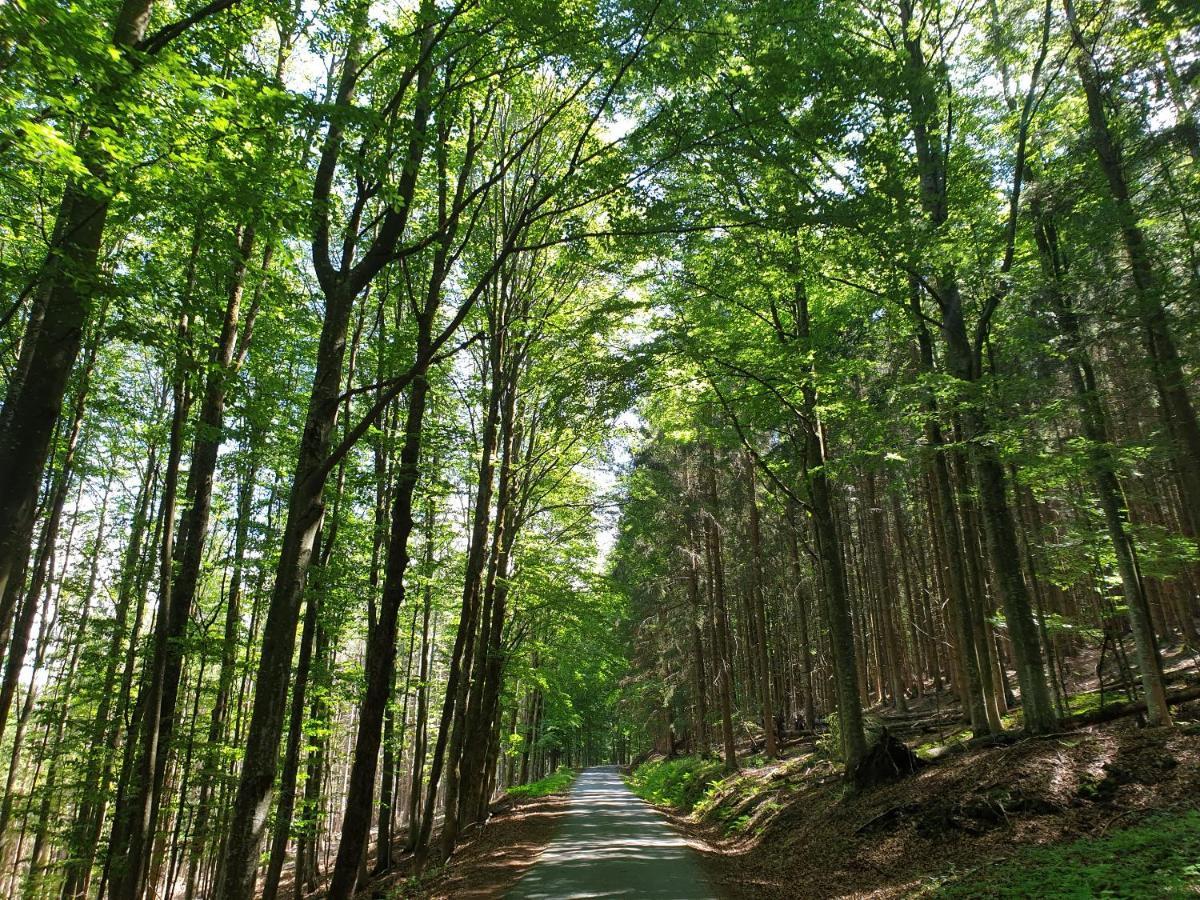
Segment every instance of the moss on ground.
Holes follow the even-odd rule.
[[[1025,848],[1003,862],[981,870],[957,873],[938,879],[924,893],[941,898],[1083,898],[1106,897],[1138,898],[1195,896],[1200,893],[1200,810],[1159,815],[1141,824],[1063,844]]]

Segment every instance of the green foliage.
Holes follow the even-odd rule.
[[[576,771],[563,766],[547,777],[531,783],[512,787],[507,792],[509,796],[521,798],[539,798],[568,792],[576,776]]]
[[[694,806],[693,813],[700,818],[717,822],[727,835],[746,833],[757,814],[775,811],[782,808],[778,800],[765,796],[779,787],[757,773],[730,775],[712,784],[701,801]]]
[[[704,797],[713,785],[720,781],[724,769],[719,761],[693,756],[672,759],[652,760],[636,768],[628,779],[628,784],[635,794],[656,805],[669,806],[684,812],[691,812]]]
[[[1075,898],[1114,897],[1137,898],[1193,896],[1200,888],[1200,811],[1192,810],[1184,813],[1159,816],[1133,827],[1116,830],[1098,837],[1086,838],[1058,846],[1035,847],[1022,850],[1016,856],[983,872],[973,871],[950,875],[928,890],[928,895],[947,898]]]

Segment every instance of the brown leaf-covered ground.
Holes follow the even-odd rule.
[[[489,819],[487,827],[466,835],[448,864],[417,882],[410,877],[403,866],[386,880],[375,880],[365,895],[418,900],[492,900],[503,896],[517,881],[551,839],[566,812],[567,796],[562,794],[541,798],[517,801]]]
[[[755,807],[767,813],[755,817],[742,836],[728,838],[712,823],[676,818],[704,854],[710,877],[730,898],[904,897],[916,892],[934,876],[969,873],[1009,857],[1021,846],[1099,835],[1159,810],[1200,807],[1200,734],[1194,725],[1171,730],[1140,729],[1127,721],[996,747],[958,752],[937,761],[909,779],[852,797],[845,796],[840,784],[817,768],[799,782],[780,779],[780,786],[757,797]],[[778,774],[778,764],[757,770],[764,779]],[[1185,716],[1200,720],[1200,708],[1186,711]]]

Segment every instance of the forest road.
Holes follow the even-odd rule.
[[[577,779],[571,791],[567,818],[560,831],[522,878],[506,896],[507,900],[563,900],[567,898],[646,898],[650,900],[716,900],[717,895],[708,884],[696,855],[679,834],[653,809],[630,792],[614,767],[598,767],[585,770]]]

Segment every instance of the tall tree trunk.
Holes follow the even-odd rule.
[[[876,552],[876,589],[879,602],[882,634],[888,657],[887,676],[894,706],[897,712],[903,714],[908,712],[903,683],[901,645],[902,636],[898,622],[900,615],[896,593],[893,588],[891,555],[888,551],[887,538],[886,513],[881,500],[877,495],[876,477],[874,471],[866,474],[866,505],[869,512],[871,543]]]
[[[421,830],[422,796],[427,739],[429,688],[433,636],[431,632],[432,585],[431,581],[434,557],[434,541],[435,509],[434,501],[431,495],[427,501],[424,529],[425,549],[423,573],[421,651],[419,682],[413,739],[412,770],[409,794],[409,818],[406,848],[410,853],[415,849],[418,834]]]
[[[705,518],[705,542],[708,565],[710,604],[714,640],[715,664],[718,669],[719,696],[721,705],[725,767],[730,773],[738,770],[733,722],[733,695],[731,653],[720,527],[714,516],[718,506],[713,461],[711,457],[704,462],[707,511]]]
[[[967,395],[961,419],[972,465],[990,561],[1012,642],[1015,662],[1022,693],[1026,729],[1034,733],[1052,730],[1056,718],[1050,699],[1029,594],[1022,575],[1013,517],[1008,501],[1003,467],[993,443],[981,441],[985,431],[978,389],[979,365],[967,331],[960,289],[952,267],[941,267],[933,279],[941,312],[941,329],[946,348],[947,372],[960,381]],[[921,210],[933,231],[943,230],[948,220],[947,165],[936,123],[936,103],[932,76],[928,70],[920,33],[913,33],[913,3],[904,0],[900,9],[905,49],[911,122],[919,173]]]
[[[49,511],[44,524],[32,576],[19,609],[7,655],[0,692],[0,738],[4,734],[15,691],[25,662],[34,616],[55,548],[62,513],[73,476],[87,398],[98,349],[102,342],[107,310],[106,302],[98,315],[95,330],[80,367],[80,375],[67,434],[64,444],[62,462],[50,493]],[[19,578],[9,584],[8,591],[20,591],[22,586]]]
[[[415,75],[415,103],[410,126],[404,169],[396,186],[396,196],[379,227],[379,236],[357,265],[352,265],[358,224],[350,223],[338,269],[330,260],[330,197],[344,138],[343,124],[335,117],[326,134],[314,186],[315,224],[313,250],[326,305],[311,394],[288,506],[288,512],[270,605],[267,614],[245,755],[216,893],[219,900],[247,900],[254,892],[256,867],[272,795],[300,602],[314,542],[324,514],[323,492],[328,473],[333,432],[338,414],[347,332],[354,301],[391,257],[406,228],[425,150],[427,127],[430,120],[435,8],[431,0],[420,0],[420,52]],[[354,7],[351,43],[344,63],[335,106],[349,110],[361,67],[362,37],[367,27],[367,3]],[[405,376],[418,379],[428,362],[427,356]]]
[[[1113,99],[1105,93],[1096,60],[1076,14],[1073,0],[1062,0],[1076,56],[1076,67],[1086,96],[1091,142],[1099,166],[1106,180],[1129,264],[1136,301],[1136,310],[1142,324],[1152,379],[1159,398],[1159,412],[1170,440],[1170,450],[1178,475],[1187,533],[1192,538],[1200,537],[1200,427],[1189,392],[1181,358],[1171,331],[1162,291],[1140,218],[1134,206],[1127,177],[1123,149],[1109,122],[1108,108]]]
[[[804,466],[818,555],[825,587],[826,607],[838,709],[838,718],[846,774],[852,776],[867,750],[862,721],[861,696],[857,679],[857,660],[846,576],[840,538],[834,514],[832,494],[827,476],[824,431],[817,413],[817,393],[810,379],[803,386],[805,412],[811,424],[806,433]],[[811,340],[807,293],[803,284],[797,283],[795,289],[796,317],[800,339],[806,344]]]
[[[485,564],[495,466],[493,457],[499,416],[500,392],[493,387],[482,431],[478,481],[458,629],[449,663],[445,696],[431,764],[424,811],[415,850],[423,862],[427,856],[437,794],[444,765],[447,773],[444,803],[446,818],[443,828],[442,844],[452,849],[457,839],[457,769],[463,736],[462,722],[465,717],[466,681],[470,666],[469,648],[473,641],[477,625],[481,575]],[[492,349],[493,360],[502,354]],[[502,340],[502,333],[492,338]]]
[[[319,870],[317,853],[320,836],[320,816],[322,799],[326,778],[326,764],[329,746],[328,727],[322,727],[308,750],[306,776],[302,810],[303,826],[298,843],[293,881],[294,897],[298,900],[315,889]],[[310,721],[326,724],[330,715],[328,697],[333,667],[330,634],[317,617],[314,654],[316,666],[309,676],[318,689],[312,692],[309,714]]]
[[[778,738],[775,727],[775,708],[772,692],[769,649],[765,608],[765,572],[763,560],[760,520],[756,494],[757,486],[754,460],[748,456],[745,461],[747,470],[749,499],[749,525],[751,549],[753,564],[750,603],[754,624],[760,706],[765,738],[765,753],[770,759],[778,756]]]
[[[398,613],[405,596],[404,573],[409,562],[408,539],[413,526],[412,503],[418,474],[422,424],[428,390],[428,383],[423,377],[413,385],[409,400],[404,442],[394,499],[392,532],[389,542],[387,568],[379,619],[370,639],[367,656],[367,688],[360,708],[359,725],[337,859],[329,892],[330,898],[348,898],[353,894],[362,861],[371,820],[372,804],[383,714],[394,677],[395,645]]]
[[[167,660],[173,566],[176,530],[175,515],[183,442],[183,432],[190,401],[185,379],[183,355],[191,317],[181,309],[177,334],[177,347],[172,389],[173,405],[167,466],[165,471],[159,552],[158,601],[152,656],[145,673],[136,705],[137,711],[129,727],[121,785],[115,805],[115,813],[106,866],[106,872],[114,900],[136,900],[140,895],[149,859],[148,845],[154,825],[149,821],[150,803],[138,801],[151,793],[160,748],[155,713],[160,707]],[[198,239],[193,244],[193,263]]]
[[[459,818],[463,826],[481,822],[486,813],[488,770],[487,763],[497,720],[504,665],[504,626],[507,608],[509,569],[520,513],[517,508],[516,485],[517,456],[521,451],[523,431],[517,408],[517,394],[522,362],[518,357],[507,366],[501,417],[501,457],[498,477],[497,506],[492,555],[486,588],[487,602],[485,606],[488,618],[484,625],[477,662],[477,683],[474,689],[472,717],[462,761],[463,787],[460,793]]]
[[[151,445],[145,472],[135,504],[115,602],[114,618],[99,701],[91,730],[93,752],[89,755],[69,843],[70,851],[66,867],[62,896],[66,900],[86,897],[108,798],[108,791],[119,722],[113,712],[118,669],[128,635],[130,604],[138,586],[145,533],[158,470],[157,447]]]
[[[8,769],[3,800],[0,804],[0,863],[5,862],[9,854],[8,829],[16,799],[18,778],[22,773],[22,756],[25,735],[36,703],[40,698],[37,688],[47,653],[54,637],[53,632],[57,624],[57,612],[54,608],[55,593],[48,584],[43,592],[37,641],[30,679],[30,686],[26,694],[12,734]]]
[[[937,530],[942,539],[947,591],[952,611],[963,677],[955,686],[963,707],[977,736],[987,732],[999,733],[1001,724],[993,706],[986,703],[982,669],[987,659],[981,661],[972,623],[974,603],[970,592],[963,541],[943,432],[937,418],[937,404],[931,392],[926,392],[923,404],[925,408],[924,434],[929,448],[926,465],[932,489],[932,499],[937,515]],[[910,303],[916,323],[921,371],[930,376],[934,371],[932,339],[921,316],[918,288],[913,283],[910,293]]]
[[[704,610],[700,599],[698,561],[693,545],[685,548],[687,589],[689,607],[688,618],[693,648],[693,673],[695,713],[695,752],[703,756],[709,752],[710,746],[707,699],[708,676],[705,664],[704,644],[699,623],[703,618]]]
[[[13,383],[0,416],[6,427],[0,430],[0,597],[8,597],[8,585],[25,565],[32,536],[39,487],[50,450],[50,441],[78,353],[100,274],[98,259],[110,200],[109,192],[92,189],[83,179],[72,178],[67,181],[57,214],[52,245],[38,275],[38,306],[31,318],[23,349],[30,348],[25,368],[37,378]],[[112,76],[99,93],[90,122],[83,128],[75,147],[89,178],[105,184],[108,176],[108,159],[98,132],[121,132],[118,76]],[[154,0],[124,0],[116,14],[112,40],[112,48],[120,55],[139,43],[145,34]],[[0,632],[7,631],[14,609],[0,606]]]
[[[795,501],[789,501],[786,526],[789,553],[795,585],[795,601],[797,609],[798,639],[801,657],[800,661],[802,674],[801,684],[804,727],[815,732],[816,728],[816,711],[813,678],[813,668],[812,649],[805,589],[803,585],[803,575],[798,543]]]
[[[53,807],[57,800],[57,779],[62,760],[61,748],[68,718],[70,699],[75,687],[75,678],[98,584],[109,498],[112,485],[111,481],[106,484],[98,516],[96,539],[92,554],[87,585],[82,598],[79,616],[74,635],[68,642],[71,650],[68,664],[62,678],[61,707],[53,718],[54,736],[47,755],[50,763],[39,809],[31,857],[23,893],[27,897],[32,897],[48,865],[50,848],[48,839]]]
[[[217,689],[209,716],[209,724],[187,872],[185,900],[193,900],[197,892],[200,863],[210,847],[210,820],[216,784],[221,768],[221,751],[225,737],[236,667],[242,615],[242,587],[253,499],[257,478],[257,463],[254,458],[259,449],[253,433],[247,447],[250,461],[239,485],[235,510],[233,564],[229,585],[221,649]]]
[[[320,619],[321,592],[316,582],[320,578],[310,578],[307,593],[306,607],[299,652],[293,683],[287,739],[285,743],[284,764],[280,778],[279,795],[269,856],[261,894],[262,900],[276,900],[290,838],[298,782],[304,733],[304,719],[307,686],[311,673],[314,642]],[[314,554],[320,554],[321,537],[314,546]],[[318,570],[309,574],[320,574]]]
[[[246,271],[254,240],[253,230],[245,227],[239,237],[224,316],[218,340],[212,352],[191,455],[183,511],[179,527],[180,544],[164,562],[166,566],[150,666],[151,676],[142,726],[140,772],[126,806],[116,814],[130,825],[125,853],[112,884],[112,900],[139,900],[146,888],[145,875],[162,796],[183,666],[183,642],[196,596],[212,504],[213,485],[220,445],[223,439],[225,399],[238,359],[238,337]]]
[[[406,595],[405,575],[410,560],[408,542],[414,524],[413,503],[419,470],[423,423],[429,388],[427,377],[421,376],[411,386],[404,430],[404,439],[393,497],[392,524],[389,538],[387,564],[378,620],[369,637],[366,668],[366,688],[360,708],[358,730],[342,822],[342,834],[329,891],[330,900],[343,900],[353,895],[363,861],[372,817],[374,789],[383,719],[394,677],[398,616]],[[418,326],[417,354],[419,359],[427,352],[441,288],[439,275],[435,274]],[[444,271],[444,265],[434,267]]]
[[[1139,671],[1146,697],[1148,717],[1153,724],[1168,725],[1171,721],[1162,674],[1162,665],[1146,595],[1141,581],[1135,546],[1129,530],[1128,517],[1117,476],[1102,403],[1091,362],[1084,343],[1079,321],[1059,283],[1065,275],[1066,262],[1058,246],[1057,232],[1050,218],[1041,212],[1040,205],[1036,209],[1035,235],[1051,301],[1057,313],[1059,328],[1066,339],[1068,371],[1088,446],[1089,467],[1116,559],[1123,594],[1131,625]]]

